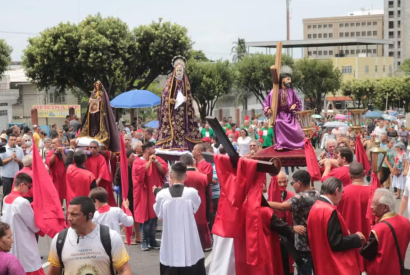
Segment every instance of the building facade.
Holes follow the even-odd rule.
[[[8,75],[4,75],[0,80],[0,131],[1,131],[8,128],[9,123],[11,123],[13,119],[13,104],[16,104],[19,96],[19,91],[16,89],[11,89],[10,81],[10,77]]]
[[[364,38],[383,39],[383,10],[380,11],[367,11],[353,12],[346,16],[303,19],[303,31],[305,40],[316,39],[347,38]],[[350,46],[306,48],[304,50],[304,56],[309,58],[324,59],[335,57],[369,57],[383,56],[383,46],[379,45],[374,45],[366,46],[363,45],[359,46]]]
[[[394,57],[345,57],[343,58],[331,58],[334,65],[336,67],[342,72],[343,76],[343,80],[347,80],[355,78],[357,79],[376,78],[380,78],[391,77],[393,73],[394,67]]]
[[[394,45],[385,46],[385,55],[391,57],[395,58],[396,62],[396,67],[400,66],[406,58],[410,58],[410,1],[406,0],[384,0],[384,23],[384,38],[387,39],[394,40]]]

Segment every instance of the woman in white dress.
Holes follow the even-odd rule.
[[[250,151],[250,143],[252,140],[252,138],[248,136],[248,131],[244,129],[241,129],[240,134],[241,135],[238,139],[237,141],[238,151],[239,155],[242,156],[248,154]]]
[[[397,188],[397,192],[395,192],[397,200],[401,198],[400,197],[401,190],[404,190],[408,168],[407,154],[405,150],[405,145],[401,142],[399,142],[395,145],[396,153],[395,161],[393,169],[393,187]]]

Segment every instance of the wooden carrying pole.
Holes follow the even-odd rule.
[[[273,85],[272,98],[271,107],[272,113],[270,117],[270,123],[271,125],[275,125],[278,106],[278,101],[280,84],[279,82],[280,78],[281,62],[282,46],[282,42],[278,42],[277,44],[276,51],[276,56],[275,65],[271,66],[270,68],[272,76],[273,81]]]

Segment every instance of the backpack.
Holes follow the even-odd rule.
[[[112,250],[111,243],[110,232],[109,227],[108,227],[104,225],[100,225],[100,240],[103,246],[105,251],[109,257],[110,263],[110,267],[111,275],[115,275],[112,257],[111,250]],[[62,268],[62,274],[64,274],[64,265],[61,258],[62,252],[66,238],[68,231],[69,228],[66,228],[60,232],[57,239],[56,246],[57,254],[59,258],[60,264]]]

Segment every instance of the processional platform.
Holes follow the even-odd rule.
[[[290,167],[295,166],[302,167],[307,166],[306,162],[305,149],[291,150],[281,150],[279,151],[274,149],[274,146],[272,146],[261,150],[251,157],[254,159],[271,162],[271,161],[275,162],[275,160],[280,160],[281,167]]]

